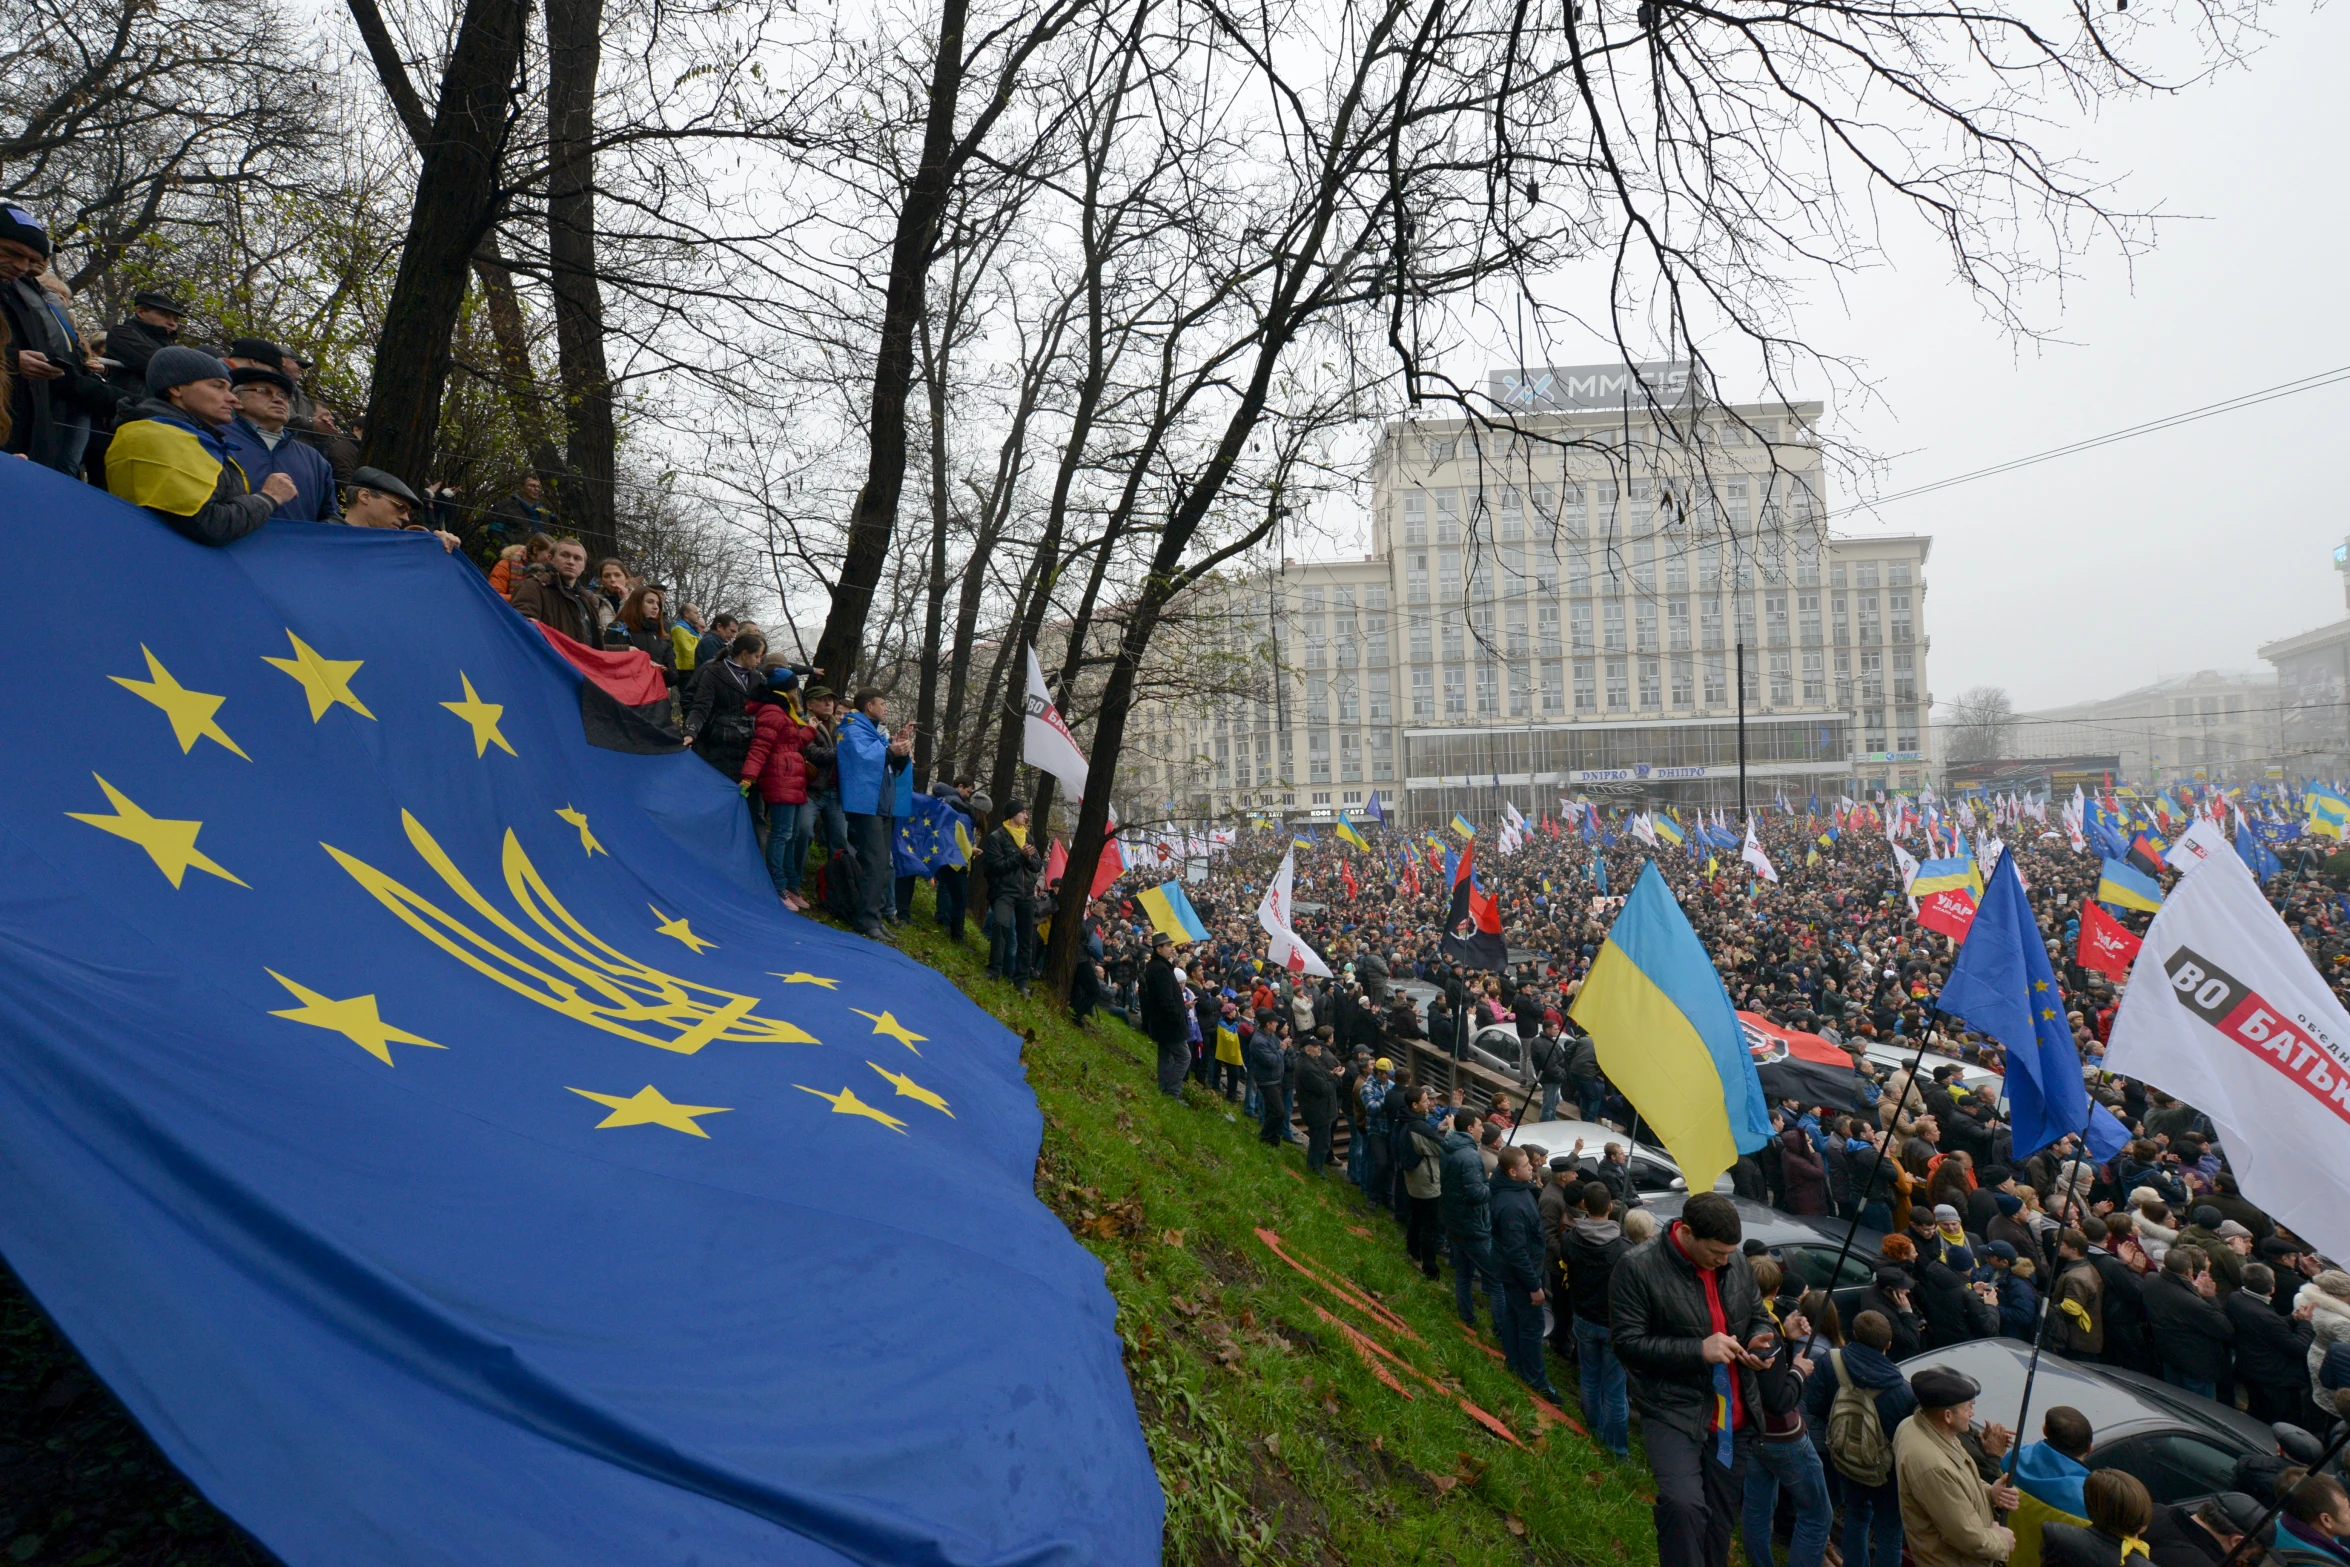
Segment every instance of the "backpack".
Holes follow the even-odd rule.
[[[1863,1486],[1880,1487],[1890,1478],[1893,1467],[1893,1447],[1883,1428],[1877,1406],[1877,1390],[1861,1387],[1852,1381],[1844,1365],[1842,1348],[1829,1351],[1838,1386],[1828,1417],[1825,1444],[1829,1458],[1841,1475]]]
[[[818,903],[829,916],[853,924],[858,917],[857,890],[859,879],[858,857],[853,849],[844,847],[834,851],[819,868]]]

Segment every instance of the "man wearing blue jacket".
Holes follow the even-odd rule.
[[[293,381],[280,370],[248,364],[233,368],[230,377],[240,411],[229,427],[228,440],[237,462],[253,485],[259,487],[270,474],[284,474],[294,487],[294,498],[278,502],[272,520],[340,522],[335,473],[327,457],[287,428],[292,411]]]
[[[856,693],[852,713],[840,730],[837,747],[840,799],[846,817],[850,847],[857,858],[859,875],[855,929],[870,938],[885,938],[884,915],[892,887],[894,818],[911,813],[912,792],[910,768],[912,722],[902,725],[894,734],[887,728],[887,702],[880,692],[869,688]]]

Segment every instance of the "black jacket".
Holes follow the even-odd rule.
[[[2295,1395],[2308,1384],[2308,1350],[2315,1336],[2311,1325],[2276,1313],[2271,1303],[2240,1289],[2222,1302],[2222,1310],[2234,1331],[2233,1350],[2237,1379],[2248,1386],[2276,1389]]]
[[[1529,1041],[1528,1052],[1536,1083],[1548,1086],[1563,1086],[1567,1080],[1567,1065],[1570,1052],[1566,1041],[1562,1037],[1536,1032]]]
[[[1293,1101],[1298,1116],[1308,1127],[1319,1128],[1334,1125],[1340,1109],[1340,1067],[1326,1051],[1317,1056],[1301,1051],[1297,1063],[1297,1079]]]
[[[1609,1289],[1615,1266],[1632,1248],[1615,1220],[1596,1220],[1585,1214],[1571,1215],[1561,1232],[1561,1256],[1567,1271],[1570,1301],[1574,1316],[1605,1326],[1609,1317]]]
[[[2124,1262],[2099,1246],[2092,1248],[2088,1259],[2101,1280],[2104,1356],[2108,1362],[2158,1375],[2162,1364],[2150,1339],[2143,1279]]]
[[[1145,966],[1141,987],[1140,1008],[1144,1030],[1156,1041],[1163,1044],[1186,1039],[1187,1033],[1181,987],[1176,979],[1172,963],[1162,954],[1154,953]]]
[[[146,373],[149,362],[157,351],[176,342],[178,334],[146,323],[134,315],[111,327],[106,334],[105,357],[116,362],[116,366],[107,372],[107,380],[121,398],[136,400],[146,397]]]
[[[1628,1370],[1631,1395],[1646,1419],[1659,1421],[1700,1442],[1705,1436],[1714,1399],[1712,1367],[1702,1359],[1702,1343],[1714,1330],[1698,1270],[1668,1231],[1630,1251],[1614,1267],[1610,1307],[1611,1348]],[[1759,1331],[1774,1330],[1746,1258],[1734,1254],[1716,1278],[1727,1330],[1743,1342]],[[1750,1415],[1761,1408],[1759,1391],[1752,1373],[1740,1367],[1741,1397]]]
[[[1543,1264],[1545,1255],[1536,1189],[1530,1182],[1505,1178],[1497,1173],[1489,1184],[1492,1240],[1500,1275],[1505,1286],[1528,1293],[1543,1288]]]
[[[2153,1342],[2164,1363],[2188,1380],[2215,1383],[2227,1375],[2235,1328],[2216,1300],[2206,1300],[2187,1283],[2165,1272],[2147,1277],[2141,1297]]]
[[[1984,1301],[1969,1288],[1967,1279],[1935,1257],[1922,1257],[1918,1266],[1919,1286],[1914,1297],[1922,1307],[1927,1327],[1925,1348],[1934,1349],[1997,1335],[1999,1326],[1996,1307]]]
[[[1016,904],[1033,901],[1036,881],[1042,862],[1033,846],[1020,843],[1006,826],[1000,825],[988,834],[982,845],[981,864],[991,901],[1009,898]],[[1180,990],[1176,994],[1175,1009],[1180,1010]],[[1172,966],[1168,965],[1167,980],[1172,984]]]
[[[1855,1321],[1862,1311],[1877,1311],[1885,1317],[1892,1329],[1893,1343],[1885,1353],[1889,1359],[1899,1362],[1923,1352],[1927,1325],[1914,1311],[1904,1311],[1878,1286],[1873,1283],[1863,1288],[1850,1318]],[[1913,1302],[1919,1298],[1919,1292],[1913,1288],[1911,1295]]]
[[[756,676],[727,658],[706,667],[696,666],[686,702],[683,729],[694,750],[731,781],[739,778],[755,729],[751,692]]]
[[[43,466],[60,469],[68,426],[81,417],[101,417],[111,412],[118,399],[112,387],[86,370],[82,346],[53,313],[46,292],[29,277],[0,284],[0,315],[6,318],[9,334],[8,366],[11,427],[5,450],[26,455]],[[42,354],[65,374],[56,378],[35,379],[17,373],[18,355],[28,351]]]

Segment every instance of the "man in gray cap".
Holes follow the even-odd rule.
[[[365,466],[354,469],[349,482],[349,500],[342,521],[353,527],[431,532],[443,543],[445,551],[454,552],[459,542],[454,534],[427,528],[415,520],[423,505],[404,481],[384,470]]]
[[[1961,1438],[1970,1425],[1980,1384],[1950,1367],[1932,1366],[1913,1374],[1909,1382],[1919,1407],[1893,1434],[1894,1457],[1907,1552],[1920,1567],[1979,1567],[2007,1561],[2015,1546],[2014,1532],[1995,1521],[1994,1508],[2012,1512],[2021,1502],[2012,1484],[1984,1482]],[[1984,1454],[1995,1460],[2005,1453],[2013,1435],[1994,1422],[1980,1435]]]
[[[255,494],[230,442],[227,430],[238,409],[227,366],[200,350],[171,345],[156,352],[148,362],[148,395],[117,428],[107,456],[107,489],[199,543],[222,546],[266,525],[276,506],[295,497],[297,487],[284,473],[271,472]]]

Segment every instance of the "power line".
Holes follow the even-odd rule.
[[[1967,472],[1922,484],[1825,513],[1830,517],[1913,498],[2121,442],[2350,380],[2350,366],[2344,366],[2243,395]]]

